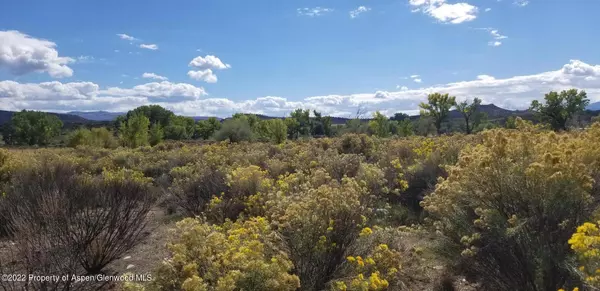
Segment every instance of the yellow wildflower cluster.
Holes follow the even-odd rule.
[[[157,289],[184,290],[245,290],[249,288],[256,290],[295,290],[300,287],[298,277],[289,273],[293,266],[286,254],[282,251],[280,242],[275,234],[270,228],[267,219],[259,217],[243,222],[227,222],[220,226],[212,226],[195,219],[188,218],[177,223],[174,241],[167,246],[172,253],[172,258],[163,262],[157,273],[157,279],[153,284]]]
[[[576,232],[571,237],[568,242],[574,252],[577,256],[580,265],[579,270],[584,276],[587,283],[595,286],[600,287],[600,229],[598,228],[598,224],[587,222],[577,228]]]
[[[400,265],[400,252],[391,249],[385,244],[380,244],[374,248],[374,250],[364,258],[360,256],[350,256],[346,258],[351,266],[350,279],[335,282],[334,285],[335,290],[362,290],[367,290],[371,291],[380,290],[386,290],[390,286],[390,282],[396,282]]]

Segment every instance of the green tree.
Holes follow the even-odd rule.
[[[265,122],[267,126],[267,130],[270,140],[271,141],[278,144],[282,143],[286,140],[287,134],[287,126],[285,122],[283,120],[279,119],[273,119],[265,121]]]
[[[462,115],[465,121],[465,129],[467,134],[471,134],[473,130],[477,125],[474,120],[479,113],[480,115],[479,108],[482,100],[478,98],[474,98],[472,103],[470,103],[466,100],[462,102],[456,104],[456,108]]]
[[[433,93],[428,95],[428,103],[422,103],[418,106],[421,108],[421,115],[431,117],[433,118],[434,125],[436,129],[438,134],[442,133],[441,127],[443,122],[447,119],[450,109],[456,104],[455,97],[448,94]]]
[[[215,132],[221,128],[221,123],[218,119],[214,117],[211,117],[205,120],[198,121],[196,125],[195,138],[201,138],[205,140],[209,139]]]
[[[297,109],[290,114],[291,118],[295,119],[298,123],[291,123],[296,127],[291,130],[298,135],[293,138],[297,138],[300,136],[309,136],[311,132],[311,128],[310,111],[308,110]],[[290,126],[290,124],[287,125]]]
[[[589,100],[585,91],[578,91],[577,89],[563,90],[559,93],[552,91],[544,96],[545,103],[543,104],[537,100],[534,100],[531,104],[530,110],[533,111],[541,122],[549,123],[553,130],[567,130],[567,122],[576,114],[584,111],[589,102]]]
[[[232,116],[232,119],[244,119],[252,129],[256,128],[256,127],[260,121],[260,119],[257,115],[253,114],[237,113]]]
[[[516,129],[516,117],[514,116],[510,116],[506,119],[505,124],[505,128],[510,129]]]
[[[120,119],[118,117],[117,122],[121,122],[123,121],[127,122],[132,116],[141,114],[145,116],[149,119],[151,125],[152,124],[159,123],[163,128],[170,124],[175,115],[173,112],[161,106],[157,105],[148,105],[144,106],[140,106],[128,112],[124,117]]]
[[[393,117],[390,118],[390,120],[397,121],[401,121],[410,119],[410,116],[407,114],[399,112],[400,113],[395,113]]]
[[[313,136],[331,136],[332,134],[332,123],[331,118],[332,117],[328,116],[323,117],[321,113],[315,110],[313,111],[314,117],[311,121],[311,132]]]
[[[3,134],[3,139],[7,144],[26,145],[48,145],[53,138],[57,137],[60,133],[63,123],[56,115],[43,112],[22,110],[24,111],[14,113],[9,124],[6,128],[7,129]]]
[[[400,121],[393,121],[394,125],[394,130],[393,134],[404,137],[408,136],[412,136],[414,134],[413,123],[408,119],[404,119]]]
[[[300,124],[295,118],[289,117],[284,120],[284,121],[287,127],[288,133],[288,138],[291,139],[297,139],[299,136],[299,130]]]
[[[176,140],[180,140],[191,139],[193,136],[195,128],[195,122],[192,117],[176,116],[172,116],[167,126],[163,127],[165,139]]]
[[[159,123],[155,123],[150,127],[149,134],[149,144],[152,146],[156,145],[162,142],[164,137],[164,133],[162,128]]]
[[[388,117],[382,114],[378,111],[376,111],[373,116],[373,118],[369,123],[369,127],[373,134],[379,137],[388,137],[390,134],[390,123]]]
[[[133,148],[150,144],[149,143],[149,128],[150,122],[149,118],[142,114],[134,114],[128,118],[126,124],[124,121],[119,127],[119,137],[123,145],[129,147]]]

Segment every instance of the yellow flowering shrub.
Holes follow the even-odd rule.
[[[281,242],[276,234],[271,229],[266,219],[258,217],[247,221],[227,222],[222,225],[211,225],[204,223],[197,219],[187,218],[177,223],[174,240],[167,245],[172,254],[171,257],[163,262],[156,272],[157,278],[148,289],[153,290],[214,290],[223,291],[246,290],[297,290],[300,286],[300,282],[297,276],[289,273],[294,267],[283,250]]]
[[[555,290],[574,276],[565,265],[569,252],[567,241],[573,229],[590,215],[591,192],[594,181],[591,177],[598,173],[593,163],[586,162],[585,159],[598,158],[598,150],[592,149],[587,134],[560,134],[542,131],[530,126],[526,126],[519,130],[490,130],[485,132],[483,144],[464,149],[457,164],[449,168],[449,177],[440,181],[432,195],[426,196],[422,204],[437,231],[443,235],[442,246],[446,254],[457,263],[456,267],[465,274],[474,276],[484,287],[494,290],[516,289],[523,290]]]
[[[576,255],[579,266],[578,269],[584,277],[586,283],[596,287],[600,287],[600,230],[597,223],[586,222],[579,226],[568,242],[572,249]]]
[[[396,281],[400,266],[400,259],[401,255],[398,251],[390,250],[389,246],[385,244],[381,244],[376,246],[372,252],[367,257],[355,256],[348,256],[347,259],[351,266],[350,277],[344,281],[340,280],[334,282],[334,290],[346,290],[350,291],[357,290],[367,290],[371,291],[382,290],[387,290],[390,285],[389,280]]]
[[[279,191],[278,199],[271,199],[267,205],[267,217],[271,218],[275,229],[283,235],[290,248],[290,257],[295,266],[295,270],[301,280],[304,290],[321,290],[331,280],[336,267],[345,261],[344,251],[352,242],[358,238],[365,221],[371,210],[368,204],[368,191],[355,180],[350,178],[343,178],[341,182],[323,177],[328,183],[306,189],[301,186],[292,187],[286,186],[287,192]],[[320,183],[318,177],[313,183]]]

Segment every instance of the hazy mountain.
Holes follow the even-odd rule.
[[[90,121],[86,119],[77,115],[69,114],[53,113],[49,113],[55,115],[64,123],[86,123]],[[11,111],[4,111],[0,110],[0,124],[3,124],[8,122],[11,120],[12,116],[15,112]]]
[[[118,116],[124,115],[127,113],[119,112],[95,111],[84,112],[82,112],[84,111],[72,111],[67,113],[79,116],[88,120],[97,121],[111,121],[115,120]]]
[[[585,108],[588,110],[594,110],[592,111],[600,110],[600,102],[593,102],[595,103],[591,103]]]
[[[120,112],[95,111],[86,111],[88,112],[80,111],[72,111],[68,113],[71,114],[76,115],[88,120],[95,121],[114,121],[117,117],[122,115],[126,115],[128,113]],[[210,117],[204,116],[191,116],[195,121],[208,119]]]

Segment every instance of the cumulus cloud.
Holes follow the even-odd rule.
[[[487,75],[483,74],[484,75],[478,75],[477,78],[479,80],[488,81],[492,81],[496,79],[492,76]]]
[[[476,19],[478,11],[477,7],[465,2],[461,2],[452,4],[447,3],[446,0],[409,0],[409,4],[413,7],[413,12],[421,12],[430,16],[438,20],[439,22],[444,23],[458,24]]]
[[[67,64],[74,62],[74,59],[67,57],[60,57],[56,48],[56,43],[46,40],[38,39],[17,31],[0,31],[0,69],[4,68],[9,72],[18,76],[34,72],[43,73],[47,73],[52,77],[56,78],[69,77],[73,75],[73,70]]]
[[[359,6],[358,8],[349,12],[351,18],[353,19],[357,17],[361,14],[367,12],[371,10],[372,9],[364,6]]]
[[[325,15],[323,14],[329,13],[333,11],[333,9],[329,8],[317,7],[313,7],[315,8],[298,8],[297,11],[298,15],[303,16],[315,17]]]
[[[52,82],[33,84],[23,84],[11,81],[0,81],[0,109],[9,110],[31,109],[51,111],[90,110],[124,111],[150,103],[161,105],[183,115],[210,115],[225,117],[237,112],[255,113],[276,116],[285,116],[296,108],[314,109],[328,115],[344,117],[351,117],[355,115],[357,108],[362,108],[368,115],[378,110],[387,115],[402,112],[409,114],[418,113],[418,104],[426,99],[427,95],[434,92],[447,93],[456,96],[460,100],[476,97],[482,98],[484,104],[493,103],[506,109],[526,109],[533,99],[542,99],[544,94],[552,90],[564,90],[570,88],[585,89],[592,102],[600,100],[600,65],[593,65],[577,60],[572,60],[559,69],[531,75],[517,76],[506,78],[495,78],[489,75],[479,75],[473,80],[457,82],[417,89],[400,88],[396,91],[382,91],[345,95],[328,95],[307,97],[299,100],[292,100],[279,96],[269,96],[248,100],[236,101],[224,98],[206,98],[204,89],[187,84],[165,82],[144,84],[129,88],[120,88],[116,87],[101,89],[96,84],[87,82],[73,83]]]
[[[204,57],[199,56],[190,61],[189,66],[199,70],[190,70],[187,75],[194,80],[203,81],[209,83],[215,83],[218,81],[217,77],[212,70],[223,70],[231,68],[231,65],[227,64],[223,62],[217,57],[213,55],[208,55]]]
[[[91,82],[78,82],[62,83],[57,81],[38,83],[20,83],[12,81],[0,81],[0,108],[7,110],[31,109],[50,111],[91,110],[110,110],[115,111],[126,110],[150,103],[161,103],[165,104],[177,102],[191,102],[199,99],[207,94],[203,88],[184,83],[173,83],[165,81],[148,83],[128,88],[111,87],[101,90],[99,85]]]
[[[211,69],[204,69],[206,70],[202,70],[192,71],[194,70],[188,71],[188,76],[192,79],[199,81],[203,81],[209,83],[216,83],[218,80],[217,76],[215,75]]]
[[[158,46],[155,44],[141,44],[139,47],[143,49],[156,50],[158,50]]]
[[[199,56],[193,59],[189,64],[190,67],[194,67],[202,70],[207,69],[221,69],[219,70],[231,68],[232,67],[228,64],[223,63],[219,58],[213,55],[208,55],[204,57]]]
[[[158,75],[154,73],[143,73],[142,78],[148,78],[152,79],[165,81],[169,79],[168,78],[163,76]]]

